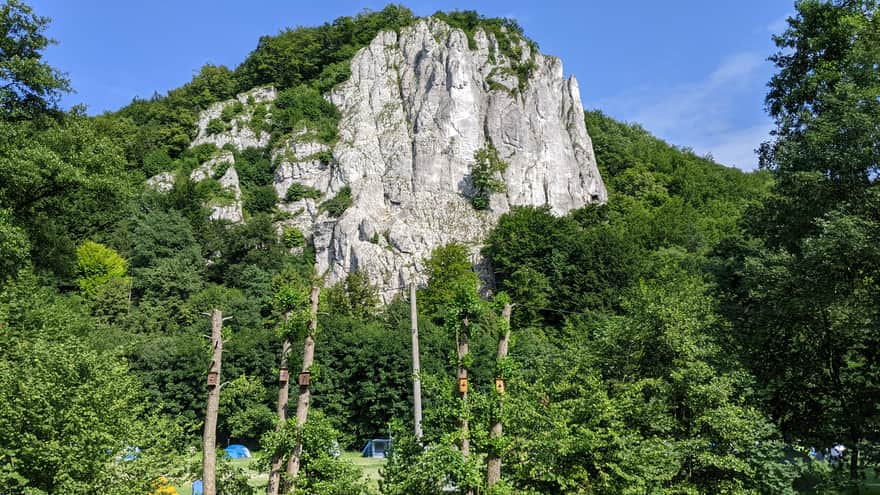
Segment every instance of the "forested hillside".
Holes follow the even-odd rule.
[[[0,8],[0,429],[0,494],[142,494],[202,476],[200,456],[212,348],[210,310],[225,314],[217,444],[243,443],[258,452],[260,469],[268,473],[274,455],[285,461],[303,441],[302,467],[287,493],[330,494],[370,493],[355,467],[332,455],[333,445],[358,450],[367,439],[393,436],[395,444],[378,489],[384,494],[489,493],[555,494],[828,493],[863,485],[880,461],[877,438],[880,421],[880,200],[877,183],[880,149],[880,26],[875,1],[802,1],[778,43],[766,106],[777,124],[771,141],[760,147],[761,171],[745,173],[659,140],[637,124],[621,123],[594,109],[583,114],[609,199],[557,217],[546,207],[515,207],[501,218],[482,246],[495,286],[480,281],[464,245],[439,246],[425,263],[429,282],[417,290],[424,417],[422,439],[414,437],[409,286],[376,289],[359,271],[320,293],[316,331],[310,327],[309,288],[324,285],[314,268],[316,255],[301,231],[277,226],[290,215],[278,209],[271,181],[276,166],[268,148],[231,149],[243,191],[244,221],[211,220],[211,205],[225,199],[220,170],[196,183],[190,173],[220,150],[211,144],[191,147],[199,112],[253,87],[273,85],[279,96],[248,123],[268,132],[274,142],[303,127],[328,146],[338,139],[339,112],[323,95],[350,76],[350,59],[381,31],[399,31],[417,19],[400,5],[265,37],[236,69],[207,65],[185,86],[98,117],[57,105],[72,83],[43,60],[48,21],[17,0],[8,0]],[[315,338],[315,363],[310,368],[311,409],[303,431],[276,415],[282,343],[293,344],[289,359],[293,381],[308,337]],[[526,36],[514,21],[456,12],[434,14],[472,39],[477,30],[495,34],[501,52],[512,56]],[[220,460],[218,494],[259,493],[240,470]],[[165,193],[145,183],[160,171],[175,177]],[[843,458],[827,461],[809,455],[844,444]],[[244,110],[231,109],[210,125],[227,127]],[[501,459],[500,481],[487,481],[487,463]],[[336,196],[319,207],[345,210],[345,197]],[[527,82],[533,68],[523,63],[512,76]],[[510,356],[497,355],[509,331]],[[466,370],[467,394],[459,393],[461,370]],[[503,423],[503,435],[489,434],[496,422]]]

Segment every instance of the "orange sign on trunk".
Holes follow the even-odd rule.
[[[505,392],[505,381],[504,379],[500,377],[496,377],[495,380],[495,389],[498,394],[503,395]]]
[[[300,386],[309,386],[310,384],[310,372],[306,371],[304,371],[300,373],[298,378],[298,382]]]

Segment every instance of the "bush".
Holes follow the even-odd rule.
[[[243,105],[239,100],[235,100],[233,104],[224,107],[221,113],[221,119],[227,123],[231,122],[233,118],[243,113],[244,109]]]
[[[232,164],[227,161],[223,161],[216,164],[213,171],[211,178],[218,180],[222,178],[226,173]]]
[[[507,163],[500,159],[496,149],[491,144],[487,144],[482,148],[475,152],[474,157],[475,163],[471,172],[471,181],[475,189],[475,193],[471,200],[473,207],[478,210],[484,210],[489,208],[489,201],[491,193],[500,193],[506,191],[506,186],[504,181],[495,177],[504,172],[507,168]]]
[[[293,227],[288,227],[284,229],[283,236],[284,243],[286,247],[291,248],[297,248],[305,246],[305,237],[303,233],[299,228]]]
[[[292,487],[291,493],[322,495],[364,495],[368,494],[367,487],[360,480],[361,471],[351,463],[335,457],[333,453],[338,451],[339,432],[333,428],[330,421],[318,410],[312,409],[304,426],[302,434],[303,449],[300,472]],[[280,431],[269,431],[261,438],[261,447],[267,455],[258,461],[260,469],[264,471],[268,470],[271,454],[275,451],[285,458],[293,449],[297,438],[295,420],[288,420]]]
[[[261,212],[270,212],[276,208],[277,197],[273,186],[258,186],[249,189],[246,194],[244,205],[247,210],[252,213]]]
[[[259,104],[254,110],[251,118],[249,122],[249,128],[258,136],[270,126],[267,120],[268,109],[267,105]]]
[[[77,281],[82,293],[92,298],[100,287],[115,279],[122,279],[129,280],[126,276],[127,270],[127,262],[114,250],[104,245],[91,241],[87,241],[77,248],[76,252],[77,262],[76,266],[78,277]]]
[[[330,102],[325,99],[318,90],[306,85],[300,85],[280,92],[274,103],[275,107],[272,120],[274,128],[278,134],[284,134],[292,132],[298,132],[305,129],[319,141],[328,144],[332,144],[338,136],[337,126],[340,115],[338,109]]]
[[[209,135],[213,135],[221,133],[227,131],[227,124],[220,119],[215,118],[215,119],[210,120],[206,128],[206,130]]]
[[[292,183],[288,189],[285,196],[285,201],[290,202],[298,201],[302,199],[311,199],[315,200],[321,197],[321,192],[315,188],[299,183]]]
[[[457,448],[445,440],[426,447],[398,422],[391,426],[394,442],[392,452],[387,464],[381,471],[380,492],[385,495],[432,495],[443,492],[442,487],[448,484],[457,487],[456,493],[466,493],[470,491],[481,491],[484,476],[477,455],[466,459]]]
[[[332,198],[322,203],[319,208],[319,211],[326,211],[331,217],[338,218],[353,204],[353,200],[351,196],[351,190],[349,186],[345,186]]]
[[[317,153],[314,157],[323,165],[329,165],[333,160],[333,154],[331,150],[324,150]]]
[[[150,177],[164,171],[171,170],[172,160],[165,149],[154,149],[145,155],[143,163],[143,169],[145,176]]]
[[[236,171],[237,171],[241,186],[247,188],[253,186],[264,186],[272,184],[274,177],[275,169],[271,162],[269,150],[265,148],[257,148],[251,147],[238,152],[234,153]]]
[[[208,178],[199,182],[195,185],[194,189],[198,197],[203,199],[205,203],[210,203],[223,206],[231,204],[236,200],[235,195],[233,191],[222,186],[216,179]]]

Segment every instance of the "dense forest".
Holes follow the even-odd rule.
[[[211,346],[209,310],[233,316],[223,326],[223,385],[219,403],[218,444],[243,443],[257,451],[261,470],[303,441],[302,466],[288,493],[369,494],[356,467],[332,455],[334,445],[358,449],[366,439],[393,436],[395,445],[378,489],[384,494],[486,493],[557,494],[838,493],[862,490],[880,465],[880,24],[875,0],[800,0],[785,32],[778,34],[765,107],[776,123],[771,139],[758,150],[762,169],[748,174],[657,139],[637,124],[621,123],[594,109],[583,115],[610,198],[560,217],[541,207],[518,207],[503,216],[482,249],[494,272],[494,289],[486,292],[461,245],[440,246],[426,262],[430,280],[417,291],[425,436],[413,436],[409,288],[395,289],[384,306],[377,288],[358,272],[321,292],[316,331],[309,328],[309,287],[322,283],[313,272],[314,254],[298,231],[277,232],[272,158],[266,149],[234,150],[244,196],[245,222],[212,221],[206,204],[224,194],[215,179],[194,183],[188,175],[217,149],[209,145],[190,147],[200,110],[254,87],[273,84],[280,96],[265,108],[273,140],[305,125],[322,143],[334,143],[339,114],[322,95],[349,76],[349,61],[381,31],[402,29],[417,19],[407,8],[396,6],[261,38],[255,50],[235,69],[206,65],[185,86],[96,117],[58,104],[72,82],[43,60],[49,21],[18,0],[0,4],[0,418],[0,494],[160,493],[165,483],[198,478]],[[282,342],[293,341],[290,361],[298,364],[307,335],[317,344],[311,374],[312,408],[302,432],[289,422],[281,426],[275,413]],[[454,11],[434,15],[472,36],[479,29],[496,34],[501,51],[517,51],[526,35],[514,21]],[[219,494],[258,493],[238,468],[220,459]],[[145,186],[147,177],[170,171],[176,178],[167,194]],[[504,463],[500,481],[487,487],[487,462],[498,457]],[[467,401],[456,393],[461,367],[468,369]],[[510,356],[497,358],[498,345],[510,333]],[[345,210],[344,196],[321,206]],[[840,458],[826,455],[834,445],[846,446]],[[503,435],[489,435],[496,421],[503,421]],[[531,71],[526,63],[516,70],[525,81]],[[232,114],[210,123],[221,130]],[[466,336],[470,352],[455,354]]]

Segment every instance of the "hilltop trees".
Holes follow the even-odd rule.
[[[7,0],[0,8],[0,120],[19,121],[36,118],[50,111],[55,111],[60,95],[70,89],[70,83],[63,74],[42,60],[42,51],[55,42],[44,34],[49,22],[48,18],[35,15],[29,6],[17,0]]]

